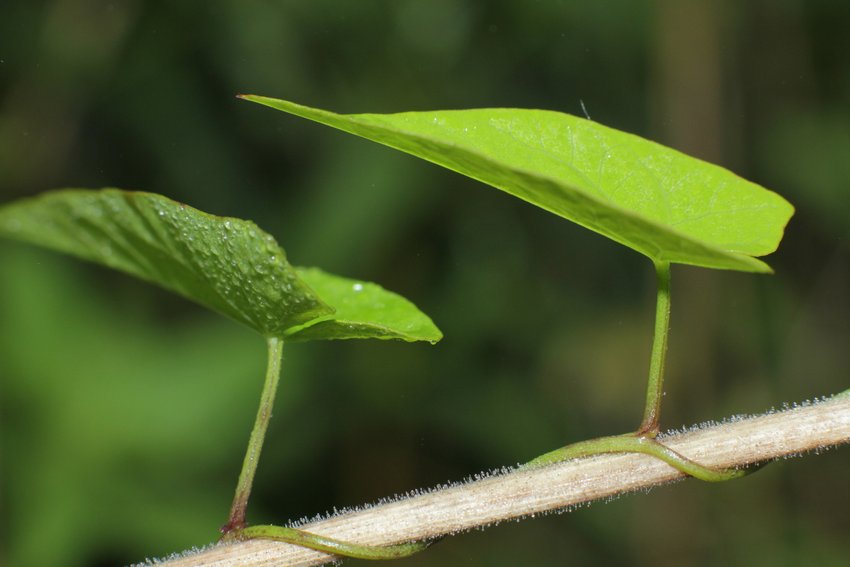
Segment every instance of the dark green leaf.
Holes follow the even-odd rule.
[[[0,207],[0,235],[44,246],[114,268],[160,285],[234,319],[267,336],[280,336],[288,329],[332,312],[312,290],[300,280],[276,241],[250,221],[214,216],[155,194],[107,189],[98,191],[71,189],[52,192]]]

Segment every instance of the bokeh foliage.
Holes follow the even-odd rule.
[[[280,522],[522,461],[569,441],[632,429],[639,418],[652,325],[652,271],[643,258],[561,219],[418,160],[299,121],[288,121],[232,97],[238,92],[257,92],[347,113],[497,106],[536,107],[581,114],[583,104],[594,119],[714,161],[783,194],[798,207],[769,277],[676,267],[665,424],[672,427],[844,390],[850,359],[850,255],[847,248],[850,69],[845,56],[848,19],[840,2],[554,2],[393,1],[163,2],[71,0],[10,1],[0,17],[0,198],[3,202],[58,186],[118,186],[159,192],[213,213],[252,219],[282,242],[292,261],[379,283],[415,301],[447,335],[438,346],[361,342],[293,345],[285,352],[284,377],[249,511],[253,522]],[[262,341],[237,325],[133,279],[5,241],[0,253],[0,563],[12,565],[114,565],[209,542],[224,522],[259,394],[265,360]],[[502,526],[445,541],[407,564],[515,564],[838,565],[850,555],[847,477],[850,455],[844,450],[770,467],[749,478],[717,486],[689,482],[567,514]]]

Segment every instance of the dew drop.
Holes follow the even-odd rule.
[[[359,283],[355,283],[352,287],[353,291],[357,292],[361,292],[363,289],[363,284]]]

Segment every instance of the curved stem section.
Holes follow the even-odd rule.
[[[599,438],[576,443],[545,454],[527,463],[524,467],[536,467],[576,458],[605,453],[626,453],[631,452],[648,454],[662,460],[682,472],[704,481],[717,482],[738,478],[753,471],[742,469],[715,469],[701,465],[669,448],[655,439],[659,431],[660,412],[663,395],[663,380],[668,338],[671,306],[670,286],[671,276],[670,264],[666,262],[655,262],[657,285],[657,294],[655,324],[643,419],[637,431],[633,433]]]
[[[386,560],[403,558],[412,555],[429,547],[434,542],[415,542],[381,546],[353,544],[332,538],[303,531],[298,529],[271,525],[259,525],[245,528],[228,535],[225,539],[230,540],[241,540],[259,538],[269,539],[297,545],[336,555],[361,559],[374,560]]]
[[[663,393],[663,380],[669,330],[671,304],[670,287],[671,275],[670,264],[666,262],[655,262],[657,285],[657,291],[655,324],[645,405],[643,419],[637,433],[654,437],[659,431],[660,412]]]
[[[269,539],[298,545],[332,554],[363,559],[394,559],[406,557],[427,548],[431,542],[419,542],[382,546],[359,545],[307,532],[293,528],[265,525],[247,527],[246,512],[254,478],[269,422],[271,417],[282,366],[283,340],[271,337],[268,341],[268,364],[259,407],[240,474],[228,521],[221,529],[223,534],[222,541],[238,541],[259,538]]]
[[[246,524],[245,518],[248,501],[265,436],[272,413],[277,387],[280,377],[282,362],[283,341],[278,338],[268,338],[268,364],[259,407],[238,481],[228,521],[220,530],[225,533],[244,528]]]
[[[720,482],[742,477],[755,471],[747,469],[715,469],[700,464],[671,449],[653,438],[645,435],[627,434],[605,437],[579,442],[545,454],[525,464],[522,468],[533,468],[573,459],[607,453],[641,453],[653,456],[665,462],[680,471],[701,480],[711,482]]]

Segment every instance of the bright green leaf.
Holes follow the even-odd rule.
[[[433,323],[410,302],[371,283],[345,279],[313,269],[296,269],[287,262],[285,252],[274,239],[250,221],[210,215],[156,194],[110,189],[99,190],[67,189],[0,206],[0,235],[44,246],[123,271],[176,292],[251,327],[266,336],[285,337],[300,340],[339,338],[391,338],[436,341],[442,336]],[[322,300],[331,300],[333,308]]]
[[[406,299],[375,284],[332,275],[315,268],[296,268],[299,276],[324,299],[337,308],[334,313],[291,330],[286,334],[286,339],[300,341],[322,339],[372,338],[414,341],[424,340],[434,343],[442,339],[442,334],[429,318]]]
[[[213,216],[155,194],[107,189],[98,191],[72,189],[51,192],[0,207],[0,235],[44,246],[120,270],[164,287],[234,319],[267,336],[280,336],[288,329],[332,312],[312,290],[301,281],[274,239],[251,222],[239,219]]]
[[[358,135],[422,158],[481,181],[613,239],[658,261],[746,271],[770,272],[768,265],[752,257],[769,254],[777,248],[794,208],[783,198],[724,169],[655,143],[581,118],[552,111],[517,109],[488,109],[402,113],[385,115],[369,114],[341,115],[272,98],[248,95],[242,98]]]

